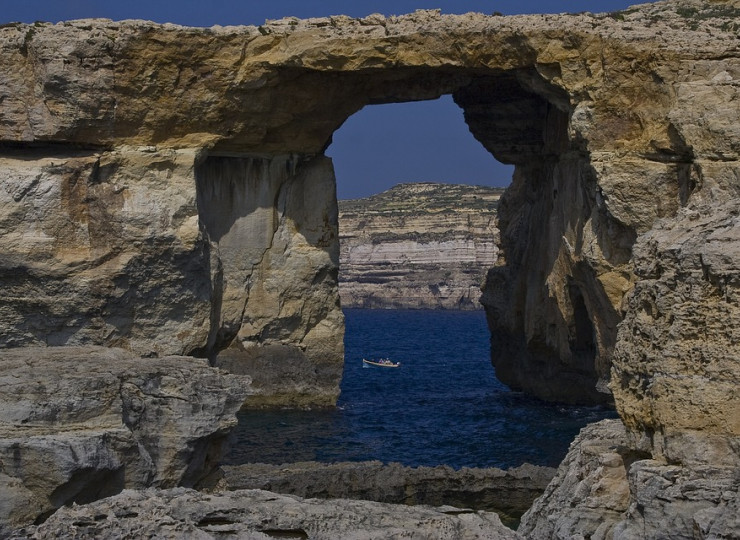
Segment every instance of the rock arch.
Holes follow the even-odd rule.
[[[659,33],[648,30],[655,14],[606,15],[491,17],[481,15],[443,16],[432,10],[406,16],[275,21],[260,27],[195,29],[141,22],[82,21],[38,26],[11,25],[1,29],[3,87],[0,127],[7,187],[4,202],[6,259],[2,280],[9,299],[4,304],[2,346],[91,343],[126,347],[142,355],[199,354],[220,357],[224,364],[246,363],[262,374],[264,403],[331,404],[336,397],[342,357],[342,321],[336,295],[336,213],[331,165],[323,155],[333,132],[351,114],[367,104],[428,99],[451,93],[464,112],[472,133],[501,161],[516,164],[514,182],[501,205],[503,263],[489,273],[484,298],[492,333],[497,373],[507,383],[553,400],[608,402],[607,384],[624,297],[637,278],[631,260],[633,244],[659,220],[673,218],[689,203],[736,191],[737,140],[719,110],[687,106],[689,89],[701,88],[709,103],[734,90],[732,68],[718,51],[733,40],[733,34],[707,18],[711,32],[687,32],[681,13],[659,4],[652,9],[664,16]]]

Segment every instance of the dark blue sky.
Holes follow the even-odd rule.
[[[384,190],[399,182],[414,181],[435,181],[500,186],[508,185],[512,169],[495,161],[470,134],[463,120],[462,113],[448,95],[438,100],[416,103],[370,106],[352,116],[334,135],[334,141],[326,153],[334,159],[340,198],[361,197]],[[637,2],[625,0],[571,0],[567,1],[521,0],[207,0],[0,0],[0,23],[45,21],[54,22],[78,18],[143,19],[194,26],[261,24],[266,20],[288,16],[313,17],[341,14],[364,16],[375,12],[389,15],[406,13],[419,9],[441,8],[443,13],[462,13],[473,11],[490,14],[497,11],[506,14],[579,12],[583,11],[602,12],[623,9]]]

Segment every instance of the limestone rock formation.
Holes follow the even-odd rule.
[[[363,199],[339,201],[340,272],[339,288],[342,307],[384,308],[479,309],[480,290],[487,269],[495,264],[498,251],[496,244],[498,232],[495,225],[495,210],[503,190],[473,186],[425,183],[399,184],[386,192]]]
[[[697,198],[720,200],[737,190],[737,6],[737,1],[678,0],[602,15],[493,17],[476,14],[444,16],[433,10],[397,17],[286,19],[255,27],[195,29],[137,21],[117,22],[99,20],[0,27],[0,133],[3,181],[0,205],[4,257],[0,280],[9,300],[2,303],[2,346],[90,343],[124,347],[143,355],[190,354],[219,357],[252,373],[264,401],[330,405],[336,398],[341,371],[343,326],[336,289],[338,254],[336,212],[331,165],[322,155],[336,127],[366,104],[429,99],[450,93],[462,108],[473,135],[500,160],[516,165],[514,181],[499,207],[502,255],[488,277],[483,298],[492,331],[493,359],[499,377],[509,385],[555,401],[610,402],[607,386],[624,295],[636,280],[630,260],[635,239]],[[286,388],[274,388],[273,372],[283,371]]]
[[[523,517],[518,532],[527,539],[540,540],[583,538],[624,540],[658,538],[684,539],[709,538],[736,538],[740,532],[737,510],[740,481],[737,467],[672,463],[651,458],[649,453],[639,451],[630,446],[630,438],[620,420],[605,420],[583,429],[572,445],[550,486]]]
[[[630,464],[629,459],[621,454],[626,447],[626,434],[620,420],[605,420],[584,428],[572,444],[566,457],[561,464],[554,479],[543,494],[523,517],[518,532],[528,539],[547,540],[579,538],[608,538],[614,526],[624,518],[630,502],[630,492],[627,476],[627,468]]]
[[[737,513],[740,482],[740,342],[737,335],[740,291],[740,208],[735,200],[709,207],[699,201],[688,205],[674,218],[666,219],[638,240],[633,253],[638,282],[628,298],[625,321],[621,324],[615,354],[613,388],[619,412],[629,432],[629,445],[653,457],[630,470],[630,488],[634,496],[626,522],[618,527],[624,539],[636,534],[659,535],[668,526],[674,538],[730,538],[740,535]]]
[[[84,503],[117,493],[125,488],[193,486],[212,473],[223,453],[229,431],[236,423],[235,415],[249,390],[249,380],[208,367],[206,360],[181,357],[165,357],[155,360],[138,358],[123,350],[97,347],[51,347],[9,350],[0,355],[0,536],[5,536],[11,526],[25,524],[44,517],[60,506],[74,502]]]
[[[620,414],[633,436],[635,446],[671,462],[723,465],[740,467],[740,392],[740,342],[734,322],[740,317],[740,207],[735,201],[713,207],[689,206],[675,219],[663,221],[639,240],[635,248],[635,267],[639,280],[627,301],[626,319],[621,325],[615,359],[613,388]]]
[[[446,507],[440,508],[393,505],[364,501],[303,499],[257,490],[243,490],[210,495],[182,488],[165,490],[125,491],[119,495],[87,505],[61,509],[42,525],[18,530],[11,538],[50,539],[76,537],[103,539],[134,537],[222,538],[228,536],[248,539],[303,538],[314,540],[400,538],[428,540],[517,539],[521,537],[501,524],[496,514]]]
[[[107,151],[44,145],[25,148],[6,148],[0,160],[3,179],[0,195],[0,219],[4,254],[0,268],[5,297],[0,306],[3,328],[0,347],[94,344],[126,348],[140,356],[188,355],[213,356],[228,346],[230,358],[248,355],[263,365],[273,343],[279,344],[294,366],[309,364],[296,384],[286,376],[278,389],[271,388],[263,366],[252,370],[257,397],[267,392],[280,393],[287,399],[331,404],[337,398],[342,352],[342,319],[336,291],[337,249],[326,249],[336,235],[329,223],[336,220],[333,178],[328,160],[319,158],[306,162],[287,156],[270,159],[201,158],[197,150],[120,147]],[[296,285],[286,291],[286,282]]]
[[[304,498],[357,499],[396,504],[442,506],[450,506],[497,513],[504,519],[518,519],[543,492],[554,475],[554,469],[526,464],[509,470],[463,468],[457,471],[447,466],[411,468],[396,463],[386,464],[374,462],[324,464],[313,462],[293,463],[280,465],[252,464],[222,467],[224,476],[217,487],[230,490],[249,489],[260,489],[299,496]]]

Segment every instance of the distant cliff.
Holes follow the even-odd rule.
[[[488,268],[494,265],[498,254],[495,218],[499,198],[504,190],[475,186],[427,183],[409,183],[396,186],[385,192],[363,199],[339,201],[340,263],[339,288],[343,307],[390,308],[465,309],[479,309],[480,288]]]

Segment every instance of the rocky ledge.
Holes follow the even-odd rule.
[[[520,538],[515,532],[502,525],[497,514],[454,508],[411,507],[363,501],[306,499],[257,490],[244,490],[215,494],[207,494],[182,488],[166,490],[126,491],[119,495],[87,505],[61,509],[41,525],[16,531],[10,538],[32,538],[39,539],[78,538],[112,539],[125,538],[196,538],[203,539],[232,537],[259,540],[282,538],[329,540],[344,538],[356,540],[386,539],[437,540],[514,539]]]
[[[49,347],[4,351],[0,358],[0,537],[4,537],[10,527],[42,520],[59,507],[73,503],[85,503],[117,493],[126,488],[197,486],[218,467],[230,431],[236,424],[235,414],[249,392],[249,380],[208,366],[206,360],[174,356],[155,359],[141,359],[123,350],[98,347]]]
[[[518,532],[525,538],[540,540],[583,538],[623,540],[660,538],[683,539],[736,539],[740,533],[740,483],[737,466],[717,464],[696,466],[653,459],[650,454],[635,450],[620,420],[605,420],[584,429],[574,442],[551,484],[522,519]]]
[[[339,292],[343,307],[379,308],[480,309],[481,288],[487,270],[495,264],[498,252],[497,242],[496,209],[503,189],[451,184],[414,183],[398,185],[387,191],[367,198],[339,201],[339,229],[340,253]]]
[[[260,489],[308,498],[365,500],[395,504],[414,505],[449,506],[497,513],[508,524],[514,523],[530,508],[535,499],[543,493],[555,474],[554,469],[526,464],[519,467],[506,470],[491,468],[486,469],[464,468],[457,470],[445,466],[433,467],[405,467],[397,463],[386,464],[374,462],[324,464],[313,462],[293,463],[280,465],[254,464],[223,467],[223,478],[215,488],[221,490]]]

